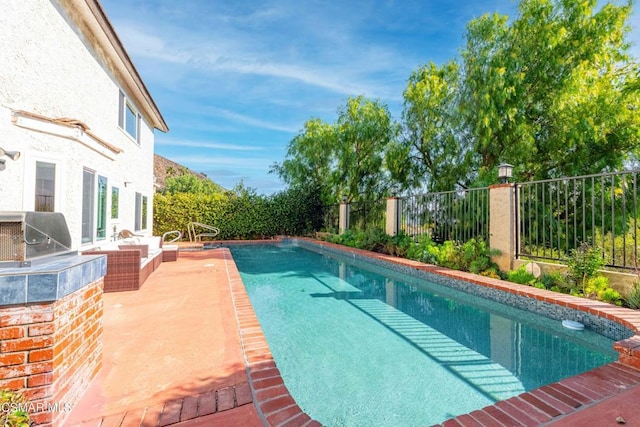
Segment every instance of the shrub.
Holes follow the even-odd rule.
[[[428,234],[420,235],[417,241],[410,244],[407,251],[407,258],[421,262],[432,264],[436,264],[439,256],[439,249]]]
[[[615,290],[609,287],[598,293],[598,297],[601,301],[620,306],[624,303],[621,295]]]
[[[632,289],[629,293],[626,298],[626,305],[633,309],[640,309],[640,280],[634,283]]]
[[[581,288],[582,292],[586,294],[586,287],[588,280],[594,277],[598,274],[598,270],[604,266],[604,261],[601,250],[586,243],[582,243],[580,247],[571,251],[571,255],[567,262],[568,272],[568,276],[575,286]]]
[[[459,268],[462,264],[459,247],[452,241],[446,241],[439,247],[439,251],[437,253],[437,258],[436,262],[437,264],[448,268],[462,270],[462,268]]]
[[[400,257],[408,257],[408,253],[411,247],[414,243],[411,237],[407,235],[401,232],[395,236],[389,237],[388,238],[385,245],[385,252],[391,255],[394,255]]]
[[[604,276],[597,276],[589,279],[586,284],[584,290],[584,297],[591,298],[596,298],[602,301],[618,305],[622,305],[622,298],[620,294],[609,286],[609,280]]]
[[[597,298],[601,292],[609,287],[609,283],[607,278],[603,276],[597,276],[589,279],[587,281],[584,288],[584,296],[588,298]]]
[[[385,231],[380,228],[375,228],[371,229],[367,229],[364,233],[363,240],[359,248],[375,252],[384,252],[387,247],[391,237],[386,234]]]
[[[219,239],[235,239],[268,238],[279,234],[292,235],[304,235],[318,229],[323,221],[323,210],[318,191],[313,189],[292,189],[270,196],[259,195],[252,189],[239,185],[234,190],[215,194],[184,192],[158,194],[154,195],[154,234],[159,235],[171,230],[180,230],[186,238],[187,224],[194,221],[216,226],[220,229]]]
[[[552,272],[548,273],[542,275],[539,280],[544,285],[546,289],[552,290],[557,292],[568,293],[570,292],[571,287],[563,274],[557,271]]]
[[[520,284],[533,286],[537,281],[536,277],[533,274],[526,270],[525,266],[522,266],[517,269],[507,272],[507,280],[511,282]]]
[[[438,253],[437,264],[445,267],[462,271],[468,271],[477,274],[487,270],[493,269],[497,270],[497,265],[491,261],[491,255],[495,253],[486,244],[482,239],[472,239],[462,244],[457,244],[450,241],[445,241]]]
[[[498,270],[494,268],[490,268],[488,269],[483,271],[479,273],[480,275],[496,279],[501,279],[503,278]]]

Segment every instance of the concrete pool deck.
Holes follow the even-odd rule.
[[[165,425],[200,426],[319,425],[298,407],[284,385],[228,249],[222,248],[199,252],[181,252],[177,262],[163,263],[139,291],[104,294],[104,329],[103,362],[101,370],[64,425],[73,426],[161,426]],[[640,371],[617,362],[444,422],[444,426],[544,425],[565,426],[595,426],[618,425],[616,418],[622,416],[628,425],[640,426]],[[628,316],[628,321],[640,327],[640,312],[625,311],[618,316]],[[535,288],[519,287],[519,292],[538,294]],[[585,299],[585,307],[593,302]]]

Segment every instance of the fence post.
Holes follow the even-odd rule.
[[[493,185],[489,187],[489,246],[493,249],[499,250],[501,254],[491,257],[502,271],[508,271],[512,269],[516,253],[516,235],[518,228],[516,221],[516,199],[515,197],[516,185],[508,183]]]
[[[401,209],[401,205],[402,201],[401,197],[395,196],[387,198],[386,211],[386,234],[392,236],[397,235],[400,230]]]
[[[348,201],[344,200],[340,203],[339,218],[339,234],[343,234],[349,227],[349,205]]]

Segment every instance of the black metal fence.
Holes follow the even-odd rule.
[[[333,233],[337,233],[339,230],[339,220],[340,212],[339,214],[340,204],[335,204],[331,205],[324,206],[323,219],[324,217],[324,229],[329,232]]]
[[[364,231],[368,229],[378,228],[385,229],[386,213],[386,199],[381,199],[376,201],[363,201],[350,203],[349,220],[349,229],[356,231]]]
[[[638,176],[640,170],[627,171],[529,182],[516,184],[516,217],[513,224],[504,224],[517,230],[516,257],[564,262],[570,256],[572,251],[585,243],[600,248],[607,267],[627,269],[637,269],[639,265],[640,212],[638,204]],[[435,242],[451,241],[464,242],[472,238],[482,238],[489,241],[489,188],[480,188],[455,191],[407,196],[402,199],[400,228],[405,234],[415,237],[428,233]],[[386,212],[386,199],[373,202],[355,202],[350,204],[349,228],[358,231],[374,228],[385,228]],[[325,207],[325,228],[336,233],[339,226],[339,204]]]
[[[638,267],[638,236],[640,229],[640,222],[637,195],[637,181],[639,170],[628,171],[522,183],[517,184],[518,221],[519,227],[517,250],[517,256],[561,261],[566,259],[574,249],[585,243],[595,246],[601,249],[607,267],[631,269]]]
[[[448,240],[463,242],[475,238],[482,238],[487,241],[489,236],[489,193],[488,188],[473,189],[408,196],[403,199],[402,206],[401,229],[407,234],[414,237],[428,233],[435,242],[442,242]]]

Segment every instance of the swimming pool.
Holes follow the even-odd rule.
[[[266,245],[245,247],[231,247],[233,256],[284,380],[296,401],[309,415],[326,425],[428,425],[487,405],[553,381],[588,370],[616,359],[611,340],[588,331],[576,332],[564,330],[559,322],[527,313],[442,286],[395,272],[381,273],[359,268],[344,260],[327,257],[290,245]]]

